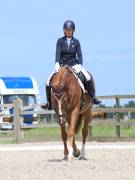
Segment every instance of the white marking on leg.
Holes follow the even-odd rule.
[[[62,115],[61,102],[61,100],[58,101],[59,111],[59,115]]]
[[[73,149],[70,144],[68,148],[69,152],[68,155],[68,159],[70,162],[73,158]]]
[[[85,144],[83,142],[82,147],[80,157],[85,157]]]
[[[61,101],[60,99],[58,102],[59,111],[60,119],[61,123],[60,121],[61,125],[62,123],[63,118],[62,115],[61,102]]]

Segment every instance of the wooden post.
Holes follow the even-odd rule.
[[[91,115],[89,123],[89,138],[93,137],[92,136],[92,127],[93,129],[92,125],[93,127],[92,118],[92,113],[91,111]]]
[[[21,99],[16,99],[18,100],[14,100],[13,105],[14,103],[14,134],[15,142],[17,143],[21,143],[21,127],[22,121],[21,123],[22,119],[20,115],[20,108],[22,107],[23,103]]]
[[[89,127],[89,137],[92,137],[92,124],[90,124]]]
[[[54,113],[52,111],[52,120],[54,123]]]
[[[131,112],[128,112],[128,119],[131,119],[132,115],[131,117]]]
[[[119,138],[120,136],[120,112],[116,112],[116,133]],[[119,109],[119,105],[120,105],[119,99],[120,98],[116,97],[116,109],[120,110]]]

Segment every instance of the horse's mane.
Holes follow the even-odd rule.
[[[53,78],[54,80],[53,79],[52,89],[53,89],[58,92],[60,92],[65,91],[66,87],[66,77],[67,73],[72,73],[71,69],[67,66],[62,66],[64,67],[61,67],[59,71],[55,74]]]

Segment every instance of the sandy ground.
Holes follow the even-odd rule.
[[[97,145],[109,145],[109,147],[116,145],[120,145],[129,146],[135,144],[135,143],[95,143],[97,142],[88,143],[88,145],[93,145],[94,149],[86,149],[86,156],[87,160],[73,160],[72,162],[62,161],[63,155],[63,151],[60,147],[52,150],[43,150],[45,149],[40,150],[36,149],[37,150],[28,149],[18,151],[12,148],[20,147],[43,147],[52,146],[57,147],[63,145],[60,143],[52,142],[50,143],[35,143],[31,144],[11,145],[0,145],[0,180],[85,180],[117,180],[131,180],[135,179],[135,148],[124,149],[120,148],[116,149],[106,148],[101,148],[99,149],[94,146]],[[13,151],[8,150],[4,151],[5,150],[1,148],[11,148],[12,150]]]

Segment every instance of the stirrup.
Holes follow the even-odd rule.
[[[52,110],[52,106],[51,103],[47,102],[46,105],[47,103],[47,108],[48,110]]]
[[[47,104],[41,105],[41,108],[45,109],[52,110],[51,105],[50,106],[49,102],[45,103]]]

